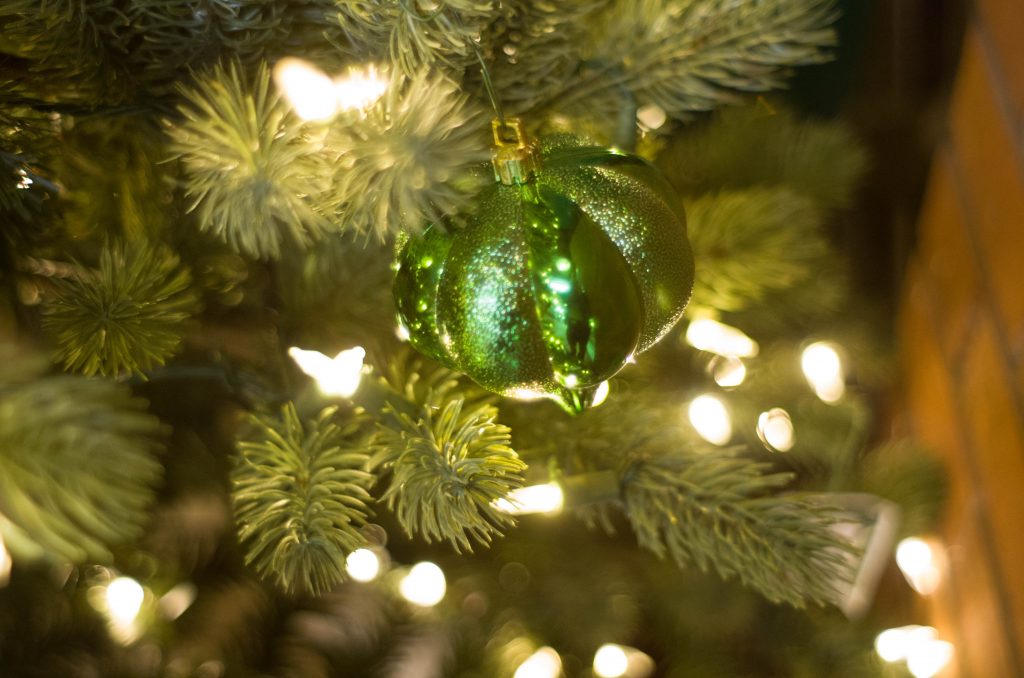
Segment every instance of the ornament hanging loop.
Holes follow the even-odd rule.
[[[523,122],[518,118],[508,118],[504,120],[496,118],[491,121],[495,148],[492,152],[492,161],[496,180],[504,185],[520,185],[529,183],[540,169],[539,155],[534,145],[527,135]]]

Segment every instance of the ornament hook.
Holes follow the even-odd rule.
[[[530,182],[540,167],[539,156],[534,145],[527,135],[523,122],[518,118],[508,118],[504,120],[496,118],[491,121],[495,148],[492,152],[492,161],[496,180],[505,185],[521,185]]]

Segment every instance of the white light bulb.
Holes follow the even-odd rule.
[[[346,559],[346,571],[353,580],[361,582],[369,582],[376,578],[380,571],[381,567],[380,559],[373,550],[365,548],[360,548],[350,553]]]
[[[514,678],[558,678],[561,674],[562,663],[559,654],[551,647],[542,647],[523,662],[515,671]]]
[[[656,130],[663,126],[667,120],[667,115],[663,108],[655,104],[647,104],[637,109],[637,120],[644,129],[649,130]]]
[[[384,94],[388,86],[388,80],[377,73],[376,68],[372,65],[361,68],[351,68],[347,75],[335,79],[333,84],[338,106],[343,110],[365,109],[373,105]]]
[[[738,386],[743,383],[747,374],[747,370],[744,362],[739,358],[732,356],[716,356],[709,365],[709,369],[716,383],[721,387],[726,388],[730,388]]]
[[[446,581],[443,571],[435,563],[423,561],[413,566],[407,575],[400,582],[400,593],[407,601],[422,607],[432,607],[442,600],[446,591]]]
[[[896,554],[896,562],[907,581],[914,590],[923,595],[929,595],[937,589],[941,580],[941,568],[936,554],[927,542],[919,538],[909,538],[901,541],[897,547]]]
[[[564,504],[564,494],[561,486],[556,483],[546,483],[548,484],[537,485],[520,488],[511,491],[506,497],[495,500],[493,506],[499,510],[511,514],[555,513],[561,510]]]
[[[802,352],[801,361],[802,370],[807,380],[820,399],[830,403],[838,401],[843,395],[845,391],[845,386],[842,362],[837,349],[831,344],[827,342],[814,342],[806,347]]]
[[[691,322],[686,331],[686,341],[697,349],[711,352],[720,355],[747,358],[757,355],[759,348],[757,343],[739,329],[708,318],[700,318]]]
[[[5,544],[2,533],[0,535],[0,588],[6,586],[9,581],[12,565],[12,557]]]
[[[952,658],[954,650],[953,645],[947,641],[932,639],[925,642],[920,643],[911,648],[907,657],[907,667],[915,678],[931,678],[937,674],[949,663]]]
[[[760,414],[757,423],[757,433],[762,442],[772,449],[782,452],[786,452],[792,449],[795,441],[793,424],[787,411],[781,408],[774,408]]]
[[[601,678],[618,678],[625,675],[629,667],[629,659],[625,651],[621,646],[613,644],[605,644],[598,649],[594,656],[593,665],[594,673]]]
[[[723,401],[712,395],[707,394],[696,397],[690,404],[688,408],[688,414],[690,422],[700,436],[709,442],[718,445],[725,445],[732,438],[732,429],[731,418]]]
[[[880,658],[888,662],[895,662],[906,659],[918,645],[929,643],[937,638],[937,632],[933,627],[913,625],[884,630],[875,639],[875,649]]]
[[[167,619],[172,620],[177,618],[187,610],[195,600],[197,593],[197,587],[193,584],[186,581],[175,586],[161,597],[158,604],[160,611]]]
[[[275,83],[292,106],[296,114],[304,120],[327,120],[334,116],[337,110],[337,97],[334,84],[329,77],[312,64],[301,59],[289,57],[280,60],[274,67],[273,75]]]
[[[105,594],[107,609],[112,621],[116,624],[123,626],[130,625],[136,618],[141,608],[145,594],[144,590],[138,582],[129,577],[118,577],[108,584]]]
[[[301,349],[297,347],[290,348],[288,352],[302,371],[315,379],[321,391],[326,395],[348,397],[354,394],[359,387],[366,350],[359,346],[339,352],[333,359],[319,352]]]

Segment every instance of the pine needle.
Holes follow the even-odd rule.
[[[370,513],[368,489],[374,477],[363,469],[368,459],[368,452],[362,445],[361,426],[358,418],[344,425],[338,423],[338,408],[326,408],[312,421],[304,423],[300,420],[293,403],[287,403],[278,417],[250,416],[251,432],[239,440],[237,457],[232,473],[233,498],[240,538],[246,550],[246,563],[254,566],[261,576],[274,582],[285,591],[323,594],[345,578],[344,562],[347,554],[364,544],[365,540],[359,530]]]
[[[202,229],[211,231],[241,253],[258,258],[277,258],[285,240],[305,246],[333,227],[317,209],[316,199],[326,189],[324,168],[302,122],[289,114],[271,86],[267,67],[262,64],[251,78],[244,77],[237,63],[213,69],[183,94],[188,102],[179,110],[185,119],[170,128],[173,152],[179,156],[187,178],[186,193],[191,197]]]
[[[393,475],[389,487],[382,497],[409,535],[420,535],[428,541],[447,540],[458,550],[472,551],[473,542],[486,545],[514,522],[507,514],[495,508],[494,502],[522,485],[526,466],[510,446],[510,430],[494,421],[498,411],[490,404],[468,404],[463,397],[440,397],[434,395],[431,403],[421,408],[418,416],[391,411],[393,421],[382,424],[378,441],[379,452],[374,457],[372,466],[391,470]]]
[[[197,301],[191,289],[189,272],[179,266],[178,257],[168,250],[141,242],[132,244],[107,246],[100,254],[99,270],[66,280],[55,280],[56,294],[46,302],[44,325],[58,344],[58,356],[67,370],[92,375],[115,376],[129,374],[142,374],[164,363],[180,347],[186,322],[197,307]]]
[[[110,548],[136,538],[148,518],[148,512],[161,471],[154,436],[160,432],[160,422],[145,411],[146,402],[132,397],[127,388],[109,381],[70,376],[32,378],[23,370],[4,370],[0,391],[0,532],[14,555],[31,559],[44,557],[59,562],[111,561]],[[5,347],[0,352],[4,359],[22,360]]]
[[[676,454],[638,463],[627,475],[624,492],[626,512],[641,545],[661,557],[668,555],[681,567],[695,565],[704,571],[712,568],[724,578],[736,577],[775,602],[786,602],[800,608],[808,602],[825,603],[836,601],[838,591],[851,574],[845,556],[850,548],[831,527],[840,521],[841,513],[823,501],[826,497],[803,494],[777,495],[773,493],[790,480],[789,474],[767,473],[768,465],[718,454]]]

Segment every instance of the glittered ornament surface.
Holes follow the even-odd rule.
[[[444,231],[435,226],[407,241],[400,251],[394,291],[400,318],[416,349],[468,375],[485,388],[511,397],[551,397],[572,413],[581,411],[591,404],[598,387],[637,354],[654,344],[680,319],[693,283],[693,265],[680,201],[653,167],[636,157],[589,145],[575,137],[561,136],[548,141],[541,149],[539,169],[520,184],[497,184],[484,192],[466,227]]]

